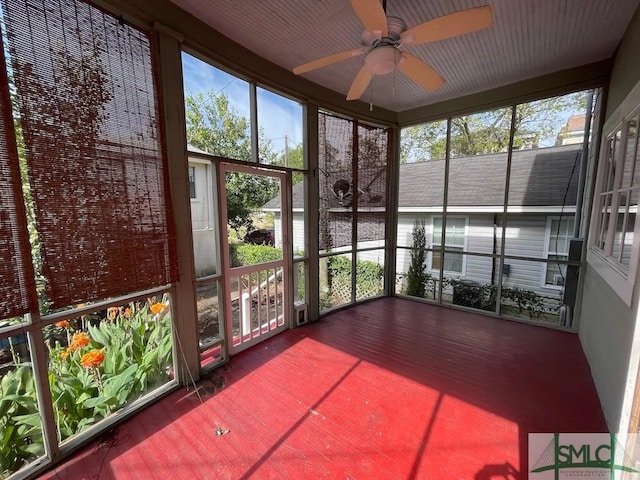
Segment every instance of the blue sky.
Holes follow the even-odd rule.
[[[258,124],[264,131],[266,138],[270,139],[274,151],[283,152],[285,143],[284,137],[288,136],[289,148],[302,143],[302,108],[298,103],[258,87]],[[182,56],[185,93],[197,93],[210,91],[226,93],[234,109],[242,116],[249,118],[249,86],[248,82],[227,73],[183,52]],[[550,137],[541,139],[539,147],[554,145],[557,133],[565,124],[570,115],[576,112],[572,109],[560,112],[553,129],[553,133]]]
[[[228,96],[231,106],[242,116],[249,118],[249,83],[229,74],[183,52],[182,57],[185,94],[196,94],[213,90],[214,93],[223,92]],[[285,142],[284,137],[288,136],[289,148],[302,142],[302,108],[298,103],[258,87],[258,125],[264,130],[266,138],[270,138],[274,151],[283,151]]]

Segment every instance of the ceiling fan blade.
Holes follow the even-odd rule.
[[[380,38],[386,36],[388,32],[388,28],[386,14],[379,0],[351,0],[352,7],[364,26],[366,30],[372,33]]]
[[[401,38],[402,43],[406,45],[414,45],[446,39],[484,29],[492,26],[493,22],[493,16],[491,7],[487,5],[464,10],[437,18],[423,23],[412,28],[402,33]]]
[[[366,89],[371,81],[373,75],[365,64],[358,73],[355,78],[350,88],[346,100],[356,100],[360,98],[364,93]]]
[[[354,57],[364,54],[366,49],[361,47],[361,48],[330,55],[296,67],[293,69],[293,73],[297,75],[313,70]]]
[[[416,83],[424,88],[428,91],[433,91],[439,88],[445,84],[445,80],[433,68],[423,61],[416,57],[406,52],[402,52],[400,61],[397,66],[398,69]]]

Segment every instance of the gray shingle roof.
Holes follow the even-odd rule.
[[[557,147],[514,151],[512,156],[509,192],[509,206],[561,206],[569,183],[566,205],[575,205],[578,175],[577,168],[571,178],[571,173],[581,145],[569,145]],[[450,163],[448,204],[452,206],[495,206],[504,204],[505,175],[507,164],[507,153],[452,159]],[[413,207],[442,205],[445,161],[432,161],[420,163],[404,164],[400,166],[399,207]]]
[[[574,206],[576,202],[578,177],[578,164],[581,145],[567,145],[537,149],[514,151],[512,157],[510,184],[509,206],[561,206],[566,193],[566,206]],[[449,198],[448,204],[452,206],[499,206],[504,204],[504,190],[507,153],[452,159],[450,165]],[[399,207],[425,207],[442,205],[444,169],[445,161],[429,161],[427,162],[402,164],[400,168],[399,191]],[[303,192],[302,183],[293,187],[293,208],[300,208],[303,204]],[[279,208],[279,199],[273,199],[262,207],[266,209]]]

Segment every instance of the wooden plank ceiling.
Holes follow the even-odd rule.
[[[447,80],[445,86],[431,93],[426,92],[399,72],[374,77],[372,84],[363,97],[364,101],[398,112],[498,87],[519,81],[610,58],[613,54],[640,1],[636,0],[562,0],[387,0],[387,15],[401,17],[410,28],[427,20],[468,8],[489,4],[493,8],[494,24],[492,28],[454,38],[418,46],[406,47],[407,51],[428,62]],[[296,66],[325,56],[359,47],[364,29],[348,0],[271,0],[266,2],[227,0],[171,0],[176,4],[234,41],[272,62],[289,70]],[[345,95],[365,59],[360,56],[304,74],[309,80]]]

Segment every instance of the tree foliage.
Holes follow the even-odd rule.
[[[253,227],[252,214],[257,211],[260,207],[277,195],[278,189],[278,183],[270,177],[248,174],[240,172],[227,172],[225,181],[227,201],[227,220],[229,225],[237,231],[244,226],[250,231]]]
[[[210,91],[206,93],[188,94],[185,99],[187,138],[187,144],[218,156],[246,161],[252,161],[251,131],[249,119],[240,115],[230,103],[228,96],[224,93]],[[253,228],[252,214],[268,201],[276,195],[278,189],[277,182],[270,177],[253,175],[236,172],[229,172],[226,177],[227,197],[227,214],[229,226],[237,231],[241,227]],[[265,136],[263,130],[259,129],[258,140],[259,150],[258,154],[261,163],[269,164],[277,162],[278,156],[273,151],[271,143]]]
[[[304,169],[304,161],[303,144],[298,144],[292,147],[288,147],[283,152],[278,155],[275,165],[287,167],[300,170]],[[299,172],[292,172],[292,184],[294,185],[302,181],[304,177],[303,173]]]
[[[411,262],[407,274],[407,289],[406,294],[412,296],[421,298],[425,297],[428,274],[426,271],[425,258],[426,239],[425,226],[425,221],[416,219],[414,223],[412,234]]]
[[[534,148],[554,142],[556,134],[561,130],[567,111],[583,113],[586,105],[586,92],[579,92],[574,94],[544,99],[518,105],[514,121],[514,148],[519,149],[528,146]],[[457,157],[502,152],[508,150],[511,121],[511,107],[452,118],[451,124],[450,157]],[[446,151],[446,121],[438,121],[406,128],[402,130],[401,153],[401,162],[435,160],[444,159]]]

